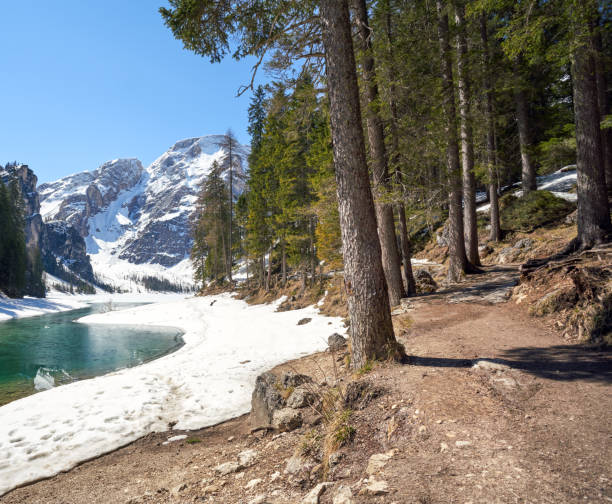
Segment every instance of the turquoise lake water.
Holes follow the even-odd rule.
[[[0,405],[41,390],[82,379],[105,374],[123,368],[138,365],[176,350],[183,344],[180,331],[173,328],[79,324],[73,321],[87,315],[108,309],[106,305],[98,304],[85,308],[59,313],[0,322]],[[122,304],[114,307],[120,309],[136,305]]]

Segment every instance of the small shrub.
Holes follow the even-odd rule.
[[[306,433],[303,438],[299,448],[300,455],[307,457],[311,457],[316,459],[320,457],[320,453],[322,446],[322,441],[323,437],[320,433],[313,429],[312,429]]]
[[[563,223],[563,219],[575,209],[575,204],[558,197],[547,191],[532,191],[526,196],[519,198],[513,195],[506,195],[500,199],[500,208],[501,226],[504,231],[514,231],[530,232],[537,228],[553,224]]]
[[[187,439],[184,441],[188,444],[196,444],[202,442],[202,440],[198,438],[192,437]]]
[[[345,409],[338,415],[336,420],[334,423],[333,438],[335,442],[335,448],[337,449],[348,443],[353,439],[355,432],[355,428],[350,423],[350,419],[353,412],[349,409]]]

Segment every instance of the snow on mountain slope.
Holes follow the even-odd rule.
[[[74,225],[85,239],[95,274],[106,282],[126,290],[138,290],[137,276],[155,276],[175,283],[192,284],[192,274],[188,258],[192,242],[189,230],[189,222],[193,211],[199,185],[209,172],[214,161],[221,161],[226,154],[219,146],[224,136],[211,135],[202,137],[186,139],[178,142],[146,168],[136,159],[116,159],[103,164],[95,171],[76,174],[39,186],[41,213],[45,219],[62,220]],[[242,167],[234,167],[234,198],[244,190],[244,178],[249,146],[238,145],[234,153],[242,159]]]

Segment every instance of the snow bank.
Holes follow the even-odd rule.
[[[126,310],[93,315],[80,320],[84,323],[164,325],[183,329],[185,345],[176,352],[146,364],[92,379],[75,382],[30,396],[0,407],[0,496],[19,485],[65,471],[82,461],[113,450],[151,432],[167,430],[169,422],[177,422],[176,429],[194,429],[215,424],[249,411],[252,390],[257,375],[275,365],[326,348],[327,337],[334,332],[345,333],[341,319],[322,317],[314,307],[299,310],[275,313],[275,305],[250,306],[227,295],[220,295],[144,306]],[[313,318],[310,323],[298,327],[297,322],[304,317]]]
[[[183,299],[185,294],[147,292],[149,293],[131,293],[121,294],[101,293],[90,295],[69,294],[56,291],[52,291],[44,298],[25,297],[20,299],[0,298],[0,321],[8,320],[14,318],[19,318],[35,316],[83,308],[93,303],[151,303],[179,299]]]
[[[85,307],[87,304],[83,297],[58,294],[43,298],[25,297],[21,299],[12,299],[0,298],[0,321],[16,318],[28,317],[70,310]]]
[[[577,179],[577,171],[571,166],[567,166],[551,174],[537,177],[537,190],[548,190],[556,196],[572,202],[577,202],[577,194],[570,192],[576,183]],[[490,203],[486,203],[477,207],[477,212],[487,212],[490,208]],[[511,193],[517,197],[522,197],[523,193],[521,189]],[[513,185],[520,187],[520,182]]]

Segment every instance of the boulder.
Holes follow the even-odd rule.
[[[299,410],[291,408],[285,408],[274,411],[272,421],[272,426],[282,432],[286,432],[294,430],[302,426],[303,420],[302,416]]]
[[[525,252],[531,250],[533,246],[534,242],[532,239],[528,238],[524,238],[519,240],[514,244],[513,248],[521,250]]]
[[[416,285],[417,292],[420,294],[424,294],[434,292],[436,291],[438,287],[437,284],[430,273],[424,269],[419,269],[414,272],[414,276]]]
[[[334,333],[328,337],[328,345],[331,352],[342,350],[341,349],[346,346],[347,342],[346,338],[337,333]]]
[[[277,410],[284,407],[284,401],[279,392],[280,385],[277,377],[273,373],[266,372],[257,377],[254,391],[253,391],[251,403],[252,408],[251,415],[251,422],[254,427],[266,427],[271,425],[274,413]]]
[[[237,462],[228,462],[215,466],[214,471],[223,476],[240,471],[243,467]]]
[[[366,486],[360,491],[360,494],[367,495],[377,496],[381,495],[385,495],[389,493],[388,483],[386,481],[370,479]]]
[[[306,375],[292,372],[293,371],[289,371],[282,375],[280,381],[282,388],[286,389],[291,388],[295,388],[306,383],[312,383],[312,378]]]
[[[304,386],[300,386],[294,390],[287,400],[287,407],[296,409],[303,408],[312,404],[316,401],[316,397],[314,393]]]
[[[353,504],[354,502],[353,498],[353,494],[349,486],[345,485],[340,485],[337,489],[334,495],[333,499],[332,504]]]
[[[315,486],[302,500],[302,504],[319,504],[319,498],[321,494],[330,486],[334,484],[326,481]]]
[[[246,467],[252,466],[257,457],[258,453],[255,450],[249,449],[243,451],[238,454],[238,459],[241,466]]]

